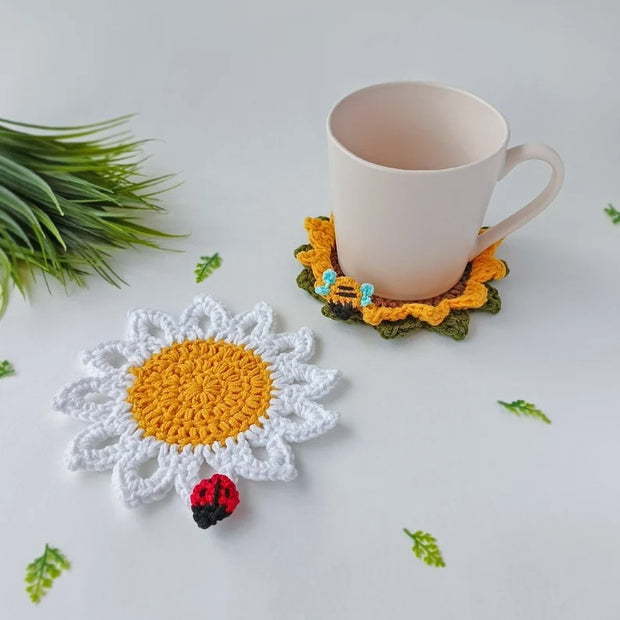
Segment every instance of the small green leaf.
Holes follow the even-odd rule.
[[[196,282],[200,283],[212,274],[214,270],[220,267],[223,261],[217,252],[213,256],[201,256],[200,260],[195,269]]]
[[[613,224],[619,224],[620,222],[620,211],[619,211],[610,203],[604,210],[604,212],[608,214]]]
[[[435,538],[428,533],[419,530],[413,533],[406,528],[403,528],[404,533],[411,538],[414,544],[412,550],[416,557],[423,560],[428,566],[445,567],[445,563]]]
[[[0,361],[0,378],[11,376],[15,374],[15,370],[11,364],[8,360]]]
[[[62,569],[70,569],[70,564],[68,560],[60,550],[56,548],[49,547],[48,551],[50,555],[53,559],[58,565]]]
[[[551,420],[539,409],[534,404],[521,400],[516,400],[509,403],[504,401],[498,400],[497,402],[509,411],[510,411],[516,415],[532,417],[538,419],[547,424],[552,424]]]
[[[46,544],[43,555],[37,558],[27,566],[25,580],[27,584],[26,591],[29,595],[32,603],[39,603],[42,598],[53,585],[53,581],[61,575],[62,571],[70,569],[70,563],[61,551]]]
[[[57,577],[61,574],[61,570],[54,565],[52,564],[48,564],[45,568],[47,575],[53,579]]]

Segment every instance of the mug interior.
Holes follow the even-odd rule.
[[[370,86],[348,95],[335,106],[328,120],[328,130],[336,141],[354,155],[375,165],[406,170],[440,170],[463,166],[492,156],[506,145],[509,134],[508,126],[503,116],[490,105],[473,95],[450,87],[420,82],[402,82]]]

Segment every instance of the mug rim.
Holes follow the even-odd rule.
[[[464,169],[483,163],[497,156],[501,151],[506,150],[510,137],[510,127],[504,115],[492,105],[480,97],[470,92],[460,88],[438,82],[411,80],[396,80],[373,84],[352,91],[337,101],[328,114],[326,125],[328,136],[338,148],[355,160],[369,167],[379,170],[395,173],[422,174],[434,174]],[[399,168],[375,163],[359,156],[343,145],[339,139],[335,136],[331,126],[333,116],[337,108],[348,99],[365,91],[382,88],[396,85],[402,85],[429,86],[441,90],[455,92],[466,96],[482,104],[494,113],[504,125],[505,137],[501,146],[489,155],[458,166],[435,169],[415,169]]]

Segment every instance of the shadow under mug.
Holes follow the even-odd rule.
[[[397,300],[423,300],[448,291],[461,277],[468,261],[542,212],[557,195],[563,180],[563,166],[559,155],[550,147],[538,144],[526,144],[507,149],[509,130],[507,121],[496,109],[478,97],[456,88],[425,82],[394,82],[366,87],[343,98],[331,111],[327,124],[332,203],[339,263],[344,273],[360,282],[373,283],[376,295]],[[551,179],[543,191],[529,204],[479,236],[480,230],[495,184],[517,164],[530,159],[543,160],[552,167]]]

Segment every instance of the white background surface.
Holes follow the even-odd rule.
[[[115,264],[131,285],[119,291],[93,279],[89,290],[48,293],[39,285],[28,304],[15,294],[0,327],[0,359],[11,359],[19,375],[0,382],[0,600],[5,618],[251,618],[255,619],[408,618],[507,620],[620,618],[619,387],[620,232],[601,211],[609,201],[618,203],[620,12],[615,1],[324,2],[34,1],[3,0],[0,46],[0,116],[33,122],[67,124],[94,121],[132,111],[141,113],[132,125],[138,136],[162,139],[151,146],[150,172],[179,171],[186,184],[164,199],[171,215],[156,223],[192,236],[173,245],[185,253],[130,252],[118,256]],[[508,116],[515,144],[531,140],[549,143],[563,155],[567,172],[564,190],[550,210],[507,240],[498,253],[511,267],[511,275],[498,285],[505,306],[499,316],[473,315],[469,339],[460,343],[425,332],[397,342],[384,342],[370,329],[338,324],[322,317],[319,304],[296,287],[292,249],[304,242],[303,217],[329,213],[324,119],[331,105],[345,93],[372,82],[422,78],[454,84],[482,96]],[[296,449],[300,477],[292,483],[240,483],[243,503],[233,518],[203,533],[177,497],[130,511],[112,495],[109,475],[66,472],[61,462],[65,445],[83,425],[50,411],[50,398],[63,384],[79,377],[78,350],[124,335],[126,310],[147,305],[179,314],[197,293],[206,291],[220,298],[236,313],[263,299],[278,311],[281,330],[310,326],[319,335],[318,364],[341,369],[345,380],[327,402],[342,413],[340,428]],[[28,601],[23,584],[24,569],[47,542],[61,547],[74,563],[37,609]],[[492,224],[536,194],[548,175],[544,164],[526,164],[498,186],[487,220]],[[414,558],[401,527],[427,530],[437,537],[448,566],[431,569]],[[553,420],[552,427],[505,413],[494,401],[519,398],[536,402]],[[199,255],[218,251],[225,265],[201,286],[194,283],[192,271]]]

